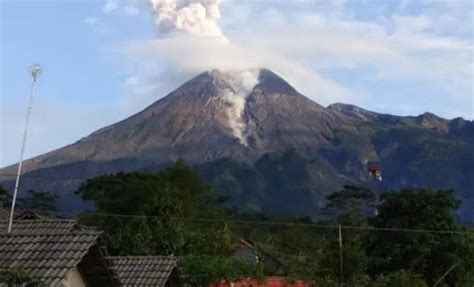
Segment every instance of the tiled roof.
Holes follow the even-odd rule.
[[[32,277],[40,280],[49,286],[58,286],[70,270],[78,265],[81,260],[87,253],[90,247],[96,244],[101,232],[86,230],[75,230],[76,222],[67,220],[45,221],[31,220],[33,221],[16,221],[13,226],[11,234],[6,233],[7,221],[0,221],[0,269],[17,268],[22,268]]]
[[[17,214],[15,217],[16,220],[29,220],[27,219],[34,220],[43,220],[54,219],[58,217],[52,212],[40,211],[42,210],[27,209]]]
[[[122,286],[164,286],[175,268],[177,268],[177,258],[170,256],[117,256],[113,257],[107,257],[116,275],[120,281]]]
[[[23,235],[28,235],[41,233],[54,234],[62,234],[76,230],[79,228],[75,220],[54,220],[14,220],[12,226],[12,234]],[[0,234],[7,233],[8,224],[8,220],[0,220]]]

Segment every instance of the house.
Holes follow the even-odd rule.
[[[106,258],[99,244],[101,232],[81,228],[74,220],[20,220],[13,222],[12,233],[7,233],[8,220],[0,223],[0,270],[15,268],[20,268],[26,271],[29,276],[42,282],[49,286],[79,287],[86,286],[119,286],[119,282],[112,270],[108,267]]]
[[[248,263],[252,265],[257,265],[261,260],[261,255],[257,248],[247,241],[243,239],[239,239],[238,241],[234,242],[234,243],[231,248],[232,250],[231,255],[230,253],[229,259],[233,260],[242,261]]]
[[[19,211],[14,212],[14,216],[13,216],[15,220],[36,219],[40,220],[45,219],[51,219],[56,216],[52,216],[52,214],[41,211],[33,210],[29,209],[24,211],[18,212]],[[2,208],[0,208],[0,220],[9,220],[10,216],[10,209]]]
[[[261,263],[264,265],[264,271],[266,274],[283,275],[285,274],[284,265],[282,262],[283,258],[277,254],[275,252],[274,248],[271,246],[262,242],[253,241],[249,239],[240,239],[234,243],[232,247],[232,252],[229,257],[230,259],[247,262],[248,263],[254,265]]]
[[[114,271],[122,286],[134,286],[173,287],[182,286],[179,279],[178,272],[178,261],[176,257],[170,256],[114,256],[112,257],[107,257],[109,264]]]
[[[52,213],[50,213],[38,210],[27,209],[16,214],[14,218],[16,219],[14,220],[42,220],[53,219],[57,217]]]
[[[223,281],[217,284],[212,285],[209,287],[310,287],[313,285],[307,282],[300,280],[291,281],[286,278],[282,277],[267,277],[261,282],[257,282],[256,280],[248,279],[243,279],[230,282]]]

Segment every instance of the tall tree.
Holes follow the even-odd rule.
[[[33,210],[40,211],[53,214],[56,212],[56,202],[57,196],[47,191],[39,191],[29,190],[27,197],[18,197],[15,210],[21,211],[22,210]],[[0,207],[7,208],[11,208],[12,201],[12,197],[0,184]]]
[[[56,213],[56,202],[57,196],[47,191],[39,191],[29,190],[27,196],[25,197],[18,198],[18,210],[34,210],[52,214]]]
[[[397,271],[403,269],[423,275],[428,284],[432,284],[450,268],[456,266],[454,270],[443,280],[453,286],[461,286],[468,280],[474,280],[474,244],[473,237],[466,234],[431,233],[423,230],[433,230],[459,232],[466,232],[465,228],[457,224],[453,216],[453,211],[459,207],[460,203],[455,197],[453,191],[447,190],[435,191],[425,188],[420,189],[404,189],[399,192],[388,192],[383,195],[379,216],[372,218],[371,222],[375,227],[401,229],[413,229],[420,230],[420,232],[403,232],[375,231],[371,233],[366,245],[366,251],[372,258],[369,269],[372,274],[378,274],[389,271]]]
[[[370,190],[365,188],[353,185],[346,185],[342,190],[331,194],[326,198],[327,202],[323,210],[324,214],[330,217],[330,219],[337,220],[339,224],[354,225],[361,225],[365,224],[366,215],[370,209],[373,196]]]
[[[11,206],[11,197],[1,184],[0,187],[0,208],[10,208]]]
[[[328,195],[326,205],[323,210],[325,214],[330,216],[331,222],[345,226],[367,227],[367,214],[369,210],[373,196],[368,189],[352,185],[347,185],[342,190]],[[341,238],[342,240],[342,257],[343,263],[342,278],[346,284],[357,284],[358,280],[363,279],[366,272],[368,259],[363,248],[362,244],[366,234],[360,230],[355,230],[343,229]],[[341,277],[340,262],[340,254],[339,237],[335,232],[328,236],[328,241],[321,258],[320,274],[337,280]]]
[[[82,221],[101,226],[107,233],[107,241],[110,251],[115,254],[186,254],[196,252],[203,254],[215,254],[224,252],[230,245],[230,232],[224,223],[216,223],[210,220],[225,213],[215,204],[218,198],[214,196],[209,186],[202,180],[194,169],[179,161],[172,166],[155,174],[122,173],[103,176],[88,181],[82,185],[77,192],[84,200],[93,200],[99,212],[106,216],[85,213],[82,217]],[[126,216],[116,216],[117,214]]]

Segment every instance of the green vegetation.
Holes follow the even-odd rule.
[[[244,214],[225,208],[226,204],[201,179],[196,171],[183,163],[179,162],[169,168],[153,174],[123,173],[98,177],[83,184],[77,192],[83,199],[95,201],[97,211],[84,213],[80,217],[82,223],[95,226],[105,231],[105,241],[111,254],[118,255],[132,255],[173,254],[181,257],[182,278],[192,286],[201,286],[213,282],[248,277],[260,279],[267,275],[276,275],[315,282],[319,286],[336,286],[341,278],[346,285],[383,287],[402,286],[431,286],[451,267],[456,266],[444,279],[440,286],[468,286],[474,282],[474,235],[456,223],[452,214],[461,204],[450,190],[435,191],[428,189],[407,189],[383,193],[379,216],[373,218],[371,204],[372,196],[369,190],[350,185],[327,197],[327,204],[323,209],[326,219],[316,223],[309,218],[290,216],[270,216],[256,213]],[[340,270],[340,252],[338,224],[342,225],[342,277]],[[452,233],[428,232],[430,230],[444,230]],[[420,232],[412,232],[405,229],[414,229]]]
[[[373,232],[366,242],[368,255],[374,259],[368,269],[370,274],[378,274],[385,271],[394,271],[405,269],[422,275],[430,286],[435,283],[438,278],[453,265],[457,266],[444,281],[449,282],[453,285],[474,278],[474,238],[455,234],[451,234],[420,232],[416,233],[404,232]],[[456,232],[463,232],[467,230],[455,223],[451,213],[460,206],[460,202],[456,200],[453,191],[442,191],[434,192],[428,189],[404,189],[396,193],[392,192],[384,195],[384,203],[380,211],[380,215],[375,218],[370,219],[371,225],[378,227],[404,228],[420,230],[440,230]]]
[[[1,184],[0,186],[0,208],[10,208],[11,206],[11,197],[8,193]]]
[[[105,176],[90,180],[81,186],[77,192],[83,199],[95,201],[99,213],[85,213],[80,216],[80,220],[86,224],[97,226],[105,232],[105,241],[111,254],[116,255],[142,255],[159,254],[163,255],[172,254],[184,257],[184,277],[188,283],[204,282],[202,276],[206,275],[209,281],[218,277],[225,278],[233,278],[237,275],[253,275],[258,267],[243,263],[239,264],[241,272],[236,275],[235,266],[222,259],[229,254],[233,238],[231,231],[225,222],[216,222],[212,219],[226,219],[225,210],[218,207],[220,198],[214,195],[209,186],[202,181],[194,170],[180,162],[158,173],[145,175],[136,173],[121,174]],[[188,266],[200,266],[202,272],[192,272]],[[131,217],[102,216],[114,214],[131,215]],[[197,261],[201,256],[207,260]]]
[[[184,257],[180,264],[184,280],[192,286],[205,286],[212,282],[218,282],[222,280],[229,281],[236,280],[249,277],[254,278],[257,280],[264,280],[262,265],[252,266],[245,262],[230,259],[223,257],[192,255]]]
[[[33,210],[52,214],[56,213],[56,196],[46,191],[40,191],[28,190],[28,196],[24,197],[18,197],[16,203],[15,211]],[[12,197],[0,184],[0,208],[6,208],[11,209]]]
[[[36,280],[32,278],[27,274],[25,270],[17,268],[11,268],[13,269],[0,270],[0,286],[17,287],[15,286],[22,287],[45,287],[45,284]]]

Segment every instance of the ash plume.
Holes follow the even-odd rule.
[[[163,35],[182,32],[189,34],[202,36],[219,38],[222,41],[227,42],[227,40],[218,24],[220,18],[219,5],[222,0],[150,0],[151,5],[155,18],[155,24],[159,32]]]

